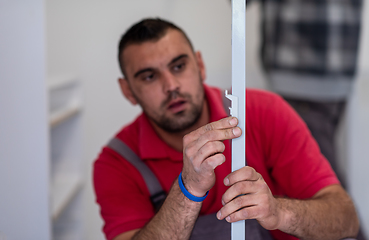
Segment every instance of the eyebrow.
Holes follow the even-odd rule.
[[[147,68],[140,70],[134,74],[134,78],[138,77],[139,75],[145,72],[153,71],[155,69],[151,68]]]
[[[154,70],[153,68],[144,68],[146,69],[142,69],[138,71],[134,74],[134,78],[138,77],[141,74],[145,72],[155,71]],[[178,56],[171,60],[171,61],[168,65],[168,66],[183,58],[188,58],[188,55],[186,54],[182,54]]]
[[[183,58],[188,58],[188,55],[186,54],[182,54],[177,57],[173,59],[172,60],[168,65],[168,66]]]

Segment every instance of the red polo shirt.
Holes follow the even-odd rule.
[[[275,94],[258,90],[246,90],[246,108],[247,112],[246,129],[246,163],[262,175],[274,195],[278,195],[301,199],[310,198],[319,190],[329,185],[339,183],[329,164],[320,152],[319,147],[311,135],[305,124],[288,104],[280,97]],[[105,222],[103,230],[109,240],[124,232],[143,227],[154,215],[154,210],[150,200],[150,194],[140,173],[128,162],[112,150],[105,146],[94,165],[94,183],[97,201],[101,208],[101,214]],[[175,150],[167,145],[154,131],[145,114],[141,114],[135,121],[122,129],[116,136],[127,144],[149,167],[157,177],[164,190],[168,193],[173,182],[182,170],[182,153]],[[223,180],[230,172],[231,166],[229,145],[227,140],[224,154],[227,160],[223,165],[216,167],[215,172],[217,177],[216,182],[203,204],[200,214],[208,214],[217,212],[222,206],[221,198],[227,188],[223,185]],[[227,117],[222,101],[221,90],[204,85],[205,95],[209,106],[211,122]],[[279,231],[272,231],[273,238],[286,240],[295,238]]]

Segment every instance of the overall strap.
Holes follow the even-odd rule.
[[[138,170],[143,178],[151,196],[151,200],[153,204],[156,212],[158,211],[165,199],[166,195],[159,182],[157,178],[154,174],[149,168],[124,142],[117,138],[112,138],[106,146],[115,151],[115,152],[119,154],[129,162]]]

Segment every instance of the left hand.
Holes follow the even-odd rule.
[[[222,198],[223,207],[217,212],[217,217],[221,220],[225,218],[229,222],[234,222],[249,219],[256,219],[262,227],[268,230],[277,229],[281,222],[281,213],[277,199],[275,199],[262,176],[251,167],[247,166],[231,173],[224,179],[224,183],[226,186],[230,186],[224,194]]]

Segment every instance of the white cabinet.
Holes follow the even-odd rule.
[[[50,150],[50,209],[52,225],[52,240],[78,240],[82,238],[82,198],[83,180],[82,157],[82,125],[81,114],[82,108],[81,87],[80,83],[76,77],[67,75],[48,78],[49,108]]]
[[[16,1],[0,1],[0,146],[0,236],[4,239],[10,240],[27,239],[50,240],[49,199],[49,180],[47,102],[45,80],[46,65],[45,61],[44,0],[38,0]]]
[[[81,98],[80,85],[77,79],[73,77],[63,76],[55,78],[46,79],[46,37],[45,1],[41,0],[16,1],[0,1],[0,155],[0,238],[9,240],[28,239],[46,240],[55,239],[83,240],[82,221],[82,191],[83,187],[81,143]]]

